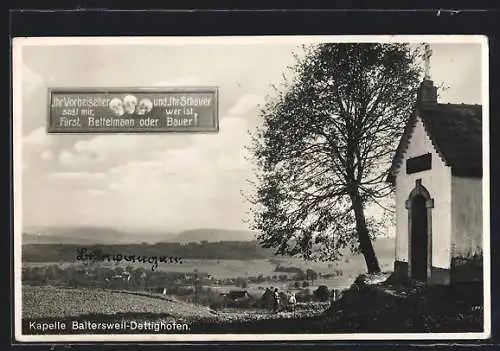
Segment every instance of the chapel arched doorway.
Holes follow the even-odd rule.
[[[422,184],[421,180],[418,179],[414,188],[411,192],[406,203],[406,207],[408,210],[408,232],[409,236],[408,245],[408,272],[411,279],[427,282],[431,280],[432,254],[432,210],[434,202],[426,188]]]

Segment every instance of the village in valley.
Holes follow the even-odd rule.
[[[52,229],[23,230],[22,273],[23,334],[41,333],[28,327],[31,321],[69,321],[77,317],[105,321],[135,319],[184,321],[190,325],[189,333],[384,333],[483,332],[484,323],[483,258],[484,230],[483,163],[483,107],[479,104],[441,101],[441,87],[434,81],[432,65],[447,62],[446,49],[456,44],[433,43],[415,47],[415,54],[402,43],[363,44],[321,43],[306,53],[296,68],[297,78],[256,112],[265,122],[255,126],[254,143],[247,147],[255,168],[256,191],[245,190],[244,198],[251,206],[248,230],[196,229],[164,234],[160,231],[133,241],[134,231],[112,231],[98,224],[84,231],[76,225]],[[108,204],[130,208],[146,217],[181,210],[195,217],[195,209],[168,196],[172,182],[145,179],[129,206],[119,197]],[[210,177],[236,169],[240,160],[220,158],[214,171],[208,167],[198,171],[201,187],[192,187],[187,181],[178,185],[194,198],[207,199],[219,221],[232,215],[233,205],[216,196],[232,187],[228,179],[210,189]],[[155,212],[145,200],[159,191],[170,208]],[[217,147],[235,151],[243,137],[236,135]],[[180,169],[197,164],[188,158],[174,155]],[[220,139],[231,132],[224,124],[221,118]],[[134,188],[126,178],[119,186],[130,186],[124,192]],[[80,150],[91,147],[80,140]],[[237,168],[235,179],[246,173]],[[479,50],[479,44],[470,44],[473,50]],[[166,174],[179,172],[174,166]],[[440,56],[434,61],[436,46]],[[106,229],[112,234],[107,242]],[[239,113],[234,107],[230,115]]]

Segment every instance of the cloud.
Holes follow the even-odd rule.
[[[41,127],[34,130],[28,135],[26,137],[25,136],[23,141],[25,145],[42,146],[48,146],[52,143],[52,139],[49,135],[44,127]]]
[[[106,194],[105,191],[98,189],[84,189],[80,190],[74,190],[73,193],[78,196],[89,197],[87,196],[94,197],[100,197],[105,195]]]
[[[172,86],[191,86],[200,84],[200,80],[197,77],[193,76],[189,76],[187,77],[182,77],[164,81],[157,82],[155,85],[156,86],[162,87],[163,86],[167,87]]]
[[[115,134],[113,135],[103,135],[97,136],[89,140],[78,141],[74,146],[74,149],[78,152],[82,153],[91,152],[100,153],[119,150],[120,151],[126,151],[135,149],[141,145],[148,145],[148,135],[122,134]]]
[[[190,173],[196,173],[202,157],[198,149],[191,147],[186,149],[180,149],[166,150],[162,152],[156,152],[153,160],[147,161],[133,161],[114,167],[109,170],[109,174],[113,176],[113,180],[110,184],[110,189],[115,190],[135,191],[139,188],[141,192],[147,188],[155,192],[155,187],[162,188],[168,184],[166,183],[175,184],[178,178],[186,179],[190,177]],[[168,182],[165,180],[170,177]]]
[[[59,155],[59,162],[63,165],[71,167],[77,167],[87,165],[91,157],[88,155],[77,155],[73,153],[66,150],[62,150]]]
[[[23,149],[23,153],[25,158],[25,162],[36,168],[39,163],[39,160],[46,161],[50,161],[54,159],[54,154],[51,149],[53,144],[53,140],[51,136],[46,132],[45,128],[41,127],[34,130],[28,135],[23,138],[23,143],[25,147]]]
[[[234,152],[246,143],[248,137],[246,121],[242,118],[238,117],[225,117],[219,121],[219,134],[205,134],[193,135],[192,139],[196,146],[198,148],[202,150],[217,150],[223,152]]]
[[[198,134],[189,136],[189,146],[181,148],[157,150],[152,158],[146,161],[130,161],[112,168],[108,173],[110,191],[120,204],[141,204],[139,210],[135,210],[133,216],[137,218],[148,218],[174,225],[185,225],[189,222],[193,225],[208,225],[223,215],[230,217],[226,221],[235,227],[241,226],[241,218],[248,209],[239,192],[247,188],[246,179],[251,176],[251,165],[245,160],[243,146],[247,132],[247,122],[241,117],[226,117],[221,120],[219,134]]]
[[[42,160],[49,161],[54,159],[54,155],[52,151],[50,150],[44,150],[40,155],[40,157]]]
[[[23,65],[22,70],[22,91],[23,95],[28,95],[37,90],[44,85],[44,80],[42,76],[34,71],[29,67],[27,65]]]
[[[102,139],[108,136],[98,137],[86,142],[81,142],[74,148],[80,151],[88,151],[103,152],[104,148],[136,151],[141,150],[145,155],[150,147],[149,159],[141,161],[132,160],[109,169],[109,174],[114,176],[113,182],[110,186],[115,189],[123,189],[127,187],[143,188],[159,184],[181,184],[188,180],[194,183],[210,183],[212,175],[216,180],[229,176],[234,172],[250,169],[250,165],[245,159],[245,150],[243,146],[249,141],[246,119],[238,117],[223,117],[220,122],[220,129],[218,134],[194,134],[190,136],[184,136],[187,146],[175,148],[167,148],[159,142],[160,139],[149,139],[155,136],[125,135],[118,135],[114,138]]]
[[[79,180],[77,181],[86,180],[102,180],[106,179],[106,174],[102,173],[79,172],[56,172],[54,173],[49,173],[48,176],[50,178],[60,180]]]
[[[150,157],[154,159],[156,154],[175,147],[176,145],[185,144],[188,140],[185,135],[153,135],[149,134],[145,135],[135,134],[116,134],[112,135],[100,135],[88,140],[83,140],[76,143],[67,153],[68,164],[75,165],[83,165],[109,167],[114,167],[118,165],[139,160],[147,161]]]
[[[257,95],[249,94],[241,97],[233,107],[229,111],[229,115],[244,115],[257,107],[265,102],[264,98]]]

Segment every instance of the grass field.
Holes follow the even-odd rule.
[[[23,286],[22,304],[23,318],[28,319],[73,317],[102,314],[109,315],[141,313],[168,316],[175,318],[198,318],[211,316],[209,309],[189,304],[178,300],[157,295],[135,294],[136,293],[90,289],[80,289],[62,288],[47,286]]]

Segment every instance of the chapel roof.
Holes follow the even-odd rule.
[[[392,162],[387,181],[393,182],[401,164],[417,121],[417,116],[422,120],[425,130],[435,149],[447,166],[451,166],[453,176],[472,177],[482,178],[482,105],[454,104],[435,104],[417,104],[415,113],[410,117]]]

